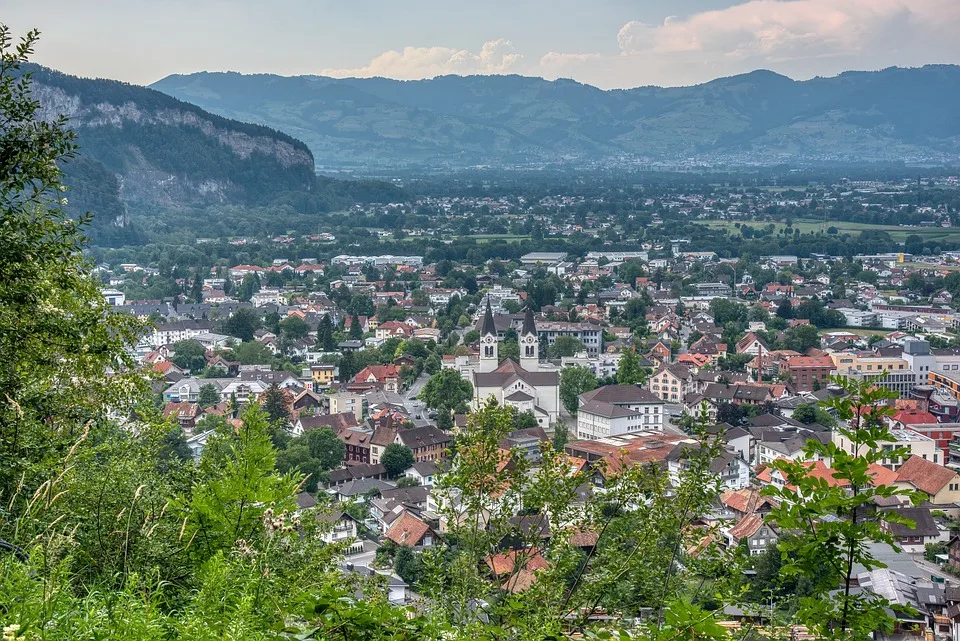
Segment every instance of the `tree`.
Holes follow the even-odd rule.
[[[199,271],[197,271],[193,278],[190,295],[190,300],[196,303],[203,303],[203,279]]]
[[[121,412],[129,407],[132,399],[145,391],[145,383],[127,349],[145,329],[142,322],[111,308],[103,297],[99,280],[92,277],[83,229],[93,219],[87,214],[71,217],[65,210],[67,202],[61,169],[70,166],[76,154],[75,134],[67,127],[67,118],[41,115],[39,102],[32,96],[30,73],[20,74],[19,65],[26,62],[39,33],[31,31],[14,47],[9,30],[0,24],[0,115],[0,346],[0,496],[4,496],[5,522],[15,524],[20,517],[18,496],[30,497],[51,466],[60,463],[75,444],[87,421],[103,415],[103,403],[115,401],[113,409]]]
[[[262,393],[259,399],[260,406],[272,423],[286,427],[289,421],[290,416],[289,399],[287,393],[280,389],[275,382]]]
[[[265,344],[258,341],[250,341],[238,345],[233,349],[235,357],[240,364],[244,365],[265,364],[269,364],[273,362],[274,358],[273,354]]]
[[[280,321],[279,326],[282,334],[289,340],[298,340],[306,337],[310,330],[309,326],[304,319],[296,315],[292,315]]]
[[[324,314],[318,325],[317,336],[317,343],[319,347],[325,351],[332,351],[336,349],[336,342],[334,336],[334,329],[332,321],[329,314]]]
[[[499,343],[498,352],[499,360],[502,362],[508,359],[519,361],[520,357],[519,338],[517,333],[514,329],[510,328],[505,333],[504,339]]]
[[[402,488],[416,487],[421,486],[419,482],[415,477],[409,476],[404,476],[397,479],[396,484],[397,489]]]
[[[198,401],[197,401],[201,408],[206,408],[217,404],[221,401],[221,397],[220,393],[214,385],[209,383],[206,383],[202,385],[201,384],[198,395]]]
[[[260,290],[260,283],[259,279],[256,275],[248,273],[243,278],[237,292],[237,298],[244,302],[249,302],[254,294]]]
[[[571,415],[576,415],[578,408],[580,395],[596,388],[598,383],[595,375],[589,369],[579,366],[563,368],[560,374],[560,397],[563,405]]]
[[[794,318],[794,312],[792,303],[789,298],[784,298],[778,305],[776,312],[777,316],[784,319],[790,319]]]
[[[175,365],[185,371],[196,373],[200,372],[206,367],[206,349],[196,340],[187,340],[179,341],[173,345],[174,355],[172,360]]]
[[[431,377],[424,386],[418,397],[429,407],[437,410],[439,414],[445,414],[449,416],[452,412],[466,409],[466,403],[473,397],[473,388],[469,381],[463,378],[457,369],[441,369],[441,371]]]
[[[572,336],[558,336],[554,344],[549,347],[549,357],[557,359],[564,357],[571,357],[584,350],[584,345],[580,340]]]
[[[792,350],[803,353],[812,348],[820,346],[821,342],[820,336],[816,327],[806,324],[801,324],[787,329],[782,342],[785,349]]]
[[[747,308],[743,305],[734,301],[724,298],[713,298],[710,303],[710,310],[716,325],[723,326],[730,322],[741,323],[746,323],[748,316]]]
[[[398,576],[410,585],[416,587],[422,578],[425,570],[420,553],[415,553],[412,548],[407,545],[398,545],[395,551],[394,560],[394,569]]]
[[[305,443],[314,459],[318,460],[320,471],[326,471],[340,467],[344,461],[345,446],[332,429],[323,427],[307,431],[296,440]]]
[[[259,314],[249,307],[241,307],[236,309],[230,317],[224,321],[223,326],[224,332],[239,339],[244,342],[252,341],[254,337],[254,333],[261,327],[261,320]]]
[[[634,348],[623,350],[618,364],[617,373],[617,380],[619,384],[630,385],[644,385],[650,374],[649,368],[641,367],[639,357]]]
[[[797,532],[797,537],[781,541],[779,549],[789,557],[788,571],[818,578],[811,596],[800,598],[796,619],[820,638],[865,638],[874,631],[892,632],[895,620],[887,611],[892,607],[899,607],[874,592],[854,590],[856,565],[868,568],[883,567],[873,556],[870,544],[876,542],[895,546],[895,539],[884,526],[884,522],[906,523],[896,512],[875,510],[875,501],[902,497],[917,505],[922,499],[921,493],[877,483],[868,467],[905,455],[907,450],[884,450],[882,443],[895,441],[884,419],[895,411],[887,402],[897,395],[867,379],[859,381],[836,376],[832,381],[846,391],[844,397],[833,397],[823,404],[834,411],[843,423],[836,431],[851,444],[853,454],[831,442],[825,443],[812,439],[807,442],[802,461],[831,460],[834,484],[809,474],[808,463],[778,459],[770,465],[785,476],[786,486],[767,486],[762,492],[780,502],[767,517],[782,529]],[[838,585],[841,591],[833,595]]]
[[[358,314],[353,314],[351,317],[351,325],[349,331],[349,338],[352,340],[359,340],[363,338],[363,330],[359,318]]]
[[[392,443],[387,445],[381,457],[381,462],[385,467],[390,478],[396,478],[415,463],[413,454],[409,447],[396,443]]]
[[[806,403],[797,406],[793,411],[791,418],[805,424],[811,424],[815,423],[827,427],[834,427],[837,421],[825,410],[816,403]]]
[[[744,412],[740,405],[727,402],[721,402],[717,408],[717,419],[718,423],[726,423],[733,426],[738,426],[742,421],[744,417]]]

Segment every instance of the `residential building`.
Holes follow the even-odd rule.
[[[311,365],[310,370],[311,376],[313,380],[313,385],[314,391],[318,391],[329,388],[336,381],[338,374],[338,369],[335,365],[323,364]]]
[[[789,377],[790,385],[796,393],[815,391],[827,386],[831,373],[835,368],[833,360],[828,356],[796,356],[781,362],[780,369],[781,374],[785,374]]]
[[[577,414],[577,439],[596,439],[639,431],[662,431],[664,426],[664,402],[656,395],[636,385],[610,385],[582,394],[579,399],[580,405]]]
[[[960,500],[960,474],[957,470],[948,468],[917,456],[911,456],[897,469],[898,475],[895,485],[902,488],[918,490],[924,493],[930,506],[944,511],[953,516],[957,515],[960,511],[958,504]]]
[[[886,457],[880,462],[883,466],[896,471],[911,457],[929,461],[936,464],[943,464],[942,455],[934,440],[912,430],[894,428],[889,430],[895,440],[889,442],[885,441],[877,444],[885,451],[905,448],[908,452],[904,458],[896,457]],[[837,447],[852,455],[856,455],[858,446],[850,441],[838,431],[832,434],[832,440]]]
[[[363,421],[366,413],[365,398],[361,395],[349,392],[339,392],[328,396],[330,414],[352,414],[358,424]]]
[[[651,392],[662,400],[669,403],[680,403],[686,395],[693,391],[694,378],[689,369],[681,365],[668,365],[661,368],[651,376],[648,385]]]

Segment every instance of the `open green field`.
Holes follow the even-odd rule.
[[[850,327],[844,327],[840,328],[824,329],[819,330],[821,335],[834,332],[849,332],[862,337],[867,337],[875,335],[879,336],[883,336],[895,330],[885,329],[874,329]]]
[[[909,262],[903,264],[903,266],[917,269],[953,271],[960,271],[960,266],[956,265],[938,265],[920,262]]]
[[[803,233],[815,232],[835,227],[840,234],[846,233],[855,234],[868,230],[887,231],[895,241],[903,242],[908,236],[915,235],[919,236],[925,240],[938,240],[960,242],[960,228],[924,227],[904,227],[893,225],[876,225],[865,223],[838,221],[829,221],[825,224],[821,221],[799,219],[793,222],[793,229],[798,229]],[[702,220],[697,222],[716,229],[728,229],[730,234],[736,234],[735,221],[725,220]],[[738,221],[756,228],[765,227],[768,223],[757,221]],[[774,223],[777,228],[775,233],[787,226],[782,222]]]

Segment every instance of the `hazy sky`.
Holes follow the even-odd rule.
[[[226,70],[283,74],[376,75],[408,79],[451,73],[508,73],[571,78],[606,88],[645,85],[684,85],[764,67],[798,78],[835,74],[846,69],[877,69],[893,65],[914,66],[929,63],[960,63],[960,0],[567,0],[336,0],[0,0],[0,19],[19,33],[34,26],[43,32],[34,60],[72,74],[114,78],[146,85],[171,73]]]

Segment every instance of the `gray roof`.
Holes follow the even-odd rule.
[[[384,490],[394,489],[394,485],[375,479],[366,478],[364,479],[356,479],[345,483],[335,491],[342,496],[352,497],[362,495],[372,491],[382,492]]]
[[[621,418],[640,415],[636,411],[609,403],[595,401],[591,401],[579,407],[578,412],[600,416],[607,418]]]
[[[910,536],[933,537],[938,536],[940,532],[935,521],[931,515],[929,509],[918,507],[910,507],[890,510],[888,512],[894,513],[913,522],[915,526],[911,527],[905,524],[888,522],[886,524],[887,528],[893,536],[903,537]]]
[[[545,372],[531,372],[524,369],[512,359],[508,359],[493,372],[483,373],[474,373],[474,380],[477,388],[494,387],[504,387],[519,379],[533,386],[555,386],[559,384],[559,376],[557,371]]]
[[[637,385],[608,385],[585,393],[580,396],[581,402],[595,401],[620,405],[627,404],[641,404],[645,403],[656,404],[663,404],[662,400],[650,392]]]

